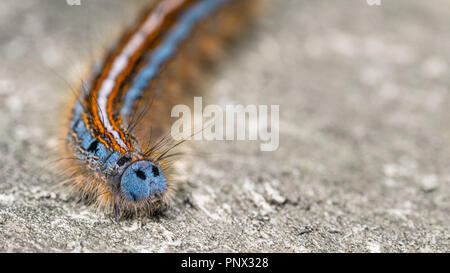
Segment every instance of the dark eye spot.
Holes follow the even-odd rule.
[[[136,170],[138,171],[135,171],[137,177],[143,180],[147,179],[146,178],[146,176],[144,172],[140,170]]]
[[[97,151],[98,141],[99,140],[96,140],[92,142],[88,148],[87,151],[93,153],[91,152],[95,152]]]
[[[130,161],[131,159],[131,158],[127,156],[125,156],[121,157],[117,162],[117,165],[120,166],[121,166]]]
[[[157,167],[155,166],[152,167],[152,172],[155,177],[159,176],[159,171]]]

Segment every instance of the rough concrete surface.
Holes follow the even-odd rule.
[[[95,53],[110,47],[109,36],[131,21],[138,10],[146,1],[81,1],[81,6],[69,6],[63,1],[2,0],[0,15],[0,251],[9,252],[368,252],[448,252],[450,236],[450,88],[450,2],[446,0],[382,0],[380,6],[369,6],[366,0],[287,0],[269,1],[266,13],[253,31],[243,38],[214,75],[205,96],[209,102],[220,103],[280,105],[280,148],[274,152],[260,152],[258,142],[187,142],[194,155],[180,158],[176,165],[185,184],[175,197],[172,206],[164,215],[152,218],[117,221],[84,205],[78,205],[66,191],[57,187],[60,177],[52,167],[52,161],[64,141],[60,137],[64,121],[61,113],[72,93],[68,85],[75,85]]]

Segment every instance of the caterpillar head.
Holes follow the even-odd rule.
[[[167,181],[161,168],[156,164],[150,161],[144,160],[132,162],[124,171],[120,180],[120,191],[127,200],[132,201],[140,201],[150,197],[162,195],[167,189]]]

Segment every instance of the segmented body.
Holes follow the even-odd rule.
[[[156,2],[141,18],[133,28],[125,34],[118,45],[111,50],[101,65],[94,71],[90,80],[85,84],[72,113],[68,140],[81,167],[85,169],[82,178],[76,179],[76,184],[81,190],[83,199],[92,200],[104,206],[112,207],[117,210],[125,207],[129,211],[143,208],[151,211],[160,207],[170,189],[170,184],[165,175],[160,160],[167,151],[143,151],[129,130],[132,122],[135,106],[145,92],[150,92],[149,87],[153,81],[157,80],[162,69],[176,54],[183,42],[194,30],[196,25],[206,17],[212,15],[226,3],[245,0],[162,0]]]

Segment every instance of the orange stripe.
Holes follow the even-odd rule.
[[[107,147],[105,148],[109,148],[109,147],[108,143],[99,136],[95,136],[91,130],[91,135],[92,137],[97,139]],[[87,130],[90,131],[89,129],[90,129],[89,121],[86,115],[84,114],[86,113],[82,113],[82,117],[83,121],[85,124]]]
[[[130,58],[129,62],[123,71],[118,76],[115,82],[113,91],[111,93],[108,98],[107,105],[107,114],[112,126],[114,130],[119,132],[121,138],[131,151],[133,150],[131,143],[126,139],[122,130],[119,130],[119,125],[118,127],[119,122],[116,122],[113,118],[113,102],[119,93],[121,84],[125,79],[131,72],[135,65],[138,59],[142,54],[142,52],[146,50],[151,42],[152,42],[157,35],[157,31],[147,36],[146,40],[143,44]]]
[[[126,34],[125,35],[121,42],[108,59],[104,66],[101,73],[98,77],[95,85],[91,91],[88,98],[92,99],[87,103],[90,105],[91,113],[93,116],[93,121],[95,126],[97,127],[101,134],[105,134],[105,129],[99,118],[98,113],[98,108],[96,103],[97,99],[97,94],[100,89],[100,87],[103,82],[108,75],[111,69],[113,63],[117,57],[122,51],[124,48],[145,22],[149,15],[156,5],[156,3],[147,11],[146,11],[137,24],[133,27],[131,31]],[[122,148],[115,143],[114,138],[109,134],[111,141],[115,150],[120,150],[125,152]],[[108,147],[110,146],[103,139],[99,137],[99,140],[103,143]]]
[[[120,137],[130,150],[132,151],[133,149],[129,139],[125,138],[124,132],[120,130],[118,125],[113,118],[113,102],[119,92],[119,88],[121,84],[131,71],[140,55],[145,51],[151,42],[160,34],[162,30],[173,25],[174,21],[169,18],[173,15],[189,6],[189,5],[196,0],[186,0],[183,4],[166,15],[161,27],[157,29],[148,35],[144,43],[130,58],[129,62],[124,70],[116,79],[115,81],[113,90],[108,98],[107,107],[107,116],[115,131],[119,132]],[[112,147],[116,150],[120,150],[123,154],[126,152],[124,148],[120,147],[115,140],[111,133],[105,131],[105,129],[99,117],[97,103],[97,95],[100,89],[101,84],[108,75],[111,69],[113,63],[121,51],[129,41],[133,35],[129,35],[129,37],[122,42],[107,63],[95,87],[91,92],[91,99],[90,103],[94,125],[99,129],[100,133],[107,135],[112,143]],[[147,19],[150,15],[149,13],[145,19]],[[145,20],[144,20],[139,24],[142,25]],[[135,27],[134,34],[138,28]]]

